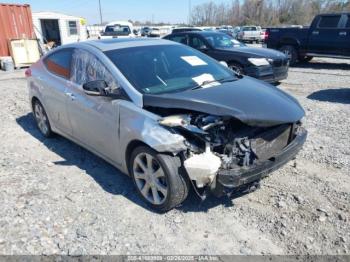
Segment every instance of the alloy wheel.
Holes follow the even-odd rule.
[[[43,108],[39,103],[36,103],[34,109],[35,117],[39,128],[41,132],[45,135],[49,132],[48,120]]]
[[[240,75],[243,73],[241,68],[239,66],[233,65],[229,65],[229,68],[236,73]]]
[[[140,192],[146,200],[155,205],[160,205],[164,203],[167,197],[168,193],[168,187],[165,174],[163,169],[155,157],[147,153],[140,153],[135,157],[133,165],[133,173],[136,184]]]

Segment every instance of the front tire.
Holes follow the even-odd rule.
[[[230,64],[228,65],[230,69],[240,75],[243,75],[244,74],[244,70],[242,66],[241,65],[237,63],[231,62],[232,63],[228,63]]]
[[[33,104],[33,111],[36,122],[39,129],[42,135],[43,135],[47,138],[49,138],[53,136],[53,134],[49,120],[49,119],[44,108],[40,102],[41,101],[35,100]]]
[[[295,47],[290,45],[284,45],[278,50],[280,51],[286,55],[289,59],[290,63],[292,66],[296,64],[298,60],[298,55],[297,51]]]
[[[139,194],[149,206],[158,211],[165,212],[172,209],[182,203],[187,197],[189,189],[189,182],[187,178],[182,175],[181,168],[181,160],[177,157],[159,153],[148,147],[144,146],[140,146],[133,151],[130,158],[129,169],[136,188]]]

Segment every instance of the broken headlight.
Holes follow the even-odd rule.
[[[172,127],[183,127],[189,125],[190,125],[190,121],[191,119],[189,115],[174,115],[172,116],[168,116],[161,119],[159,121],[160,124],[165,126]]]
[[[189,115],[175,115],[171,116],[168,116],[163,118],[158,121],[159,123],[160,124],[164,126],[176,128],[181,128],[194,133],[204,134],[203,135],[208,134],[203,130],[201,129],[196,126],[191,124],[191,116]]]

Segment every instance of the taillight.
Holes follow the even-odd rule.
[[[32,75],[31,69],[29,68],[25,70],[25,77],[31,77]]]
[[[264,40],[267,40],[269,36],[268,32],[264,32]]]

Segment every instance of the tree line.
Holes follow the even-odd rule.
[[[235,25],[233,26],[248,25],[275,26],[288,25],[309,25],[315,15],[322,13],[328,13],[346,11],[350,12],[350,0],[232,0],[234,1],[217,3],[217,1],[210,1],[193,7],[191,11],[190,21],[192,25],[202,26]]]

